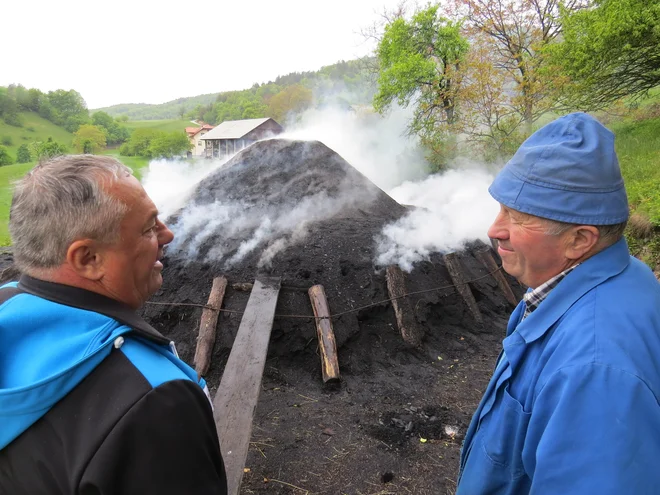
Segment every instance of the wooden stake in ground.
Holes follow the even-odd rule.
[[[475,298],[465,280],[462,267],[456,253],[450,253],[443,256],[444,261],[453,283],[467,305],[469,310],[477,322],[481,325],[483,325],[483,318],[476,302]]]
[[[331,320],[329,308],[323,286],[321,285],[316,285],[309,288],[308,292],[313,310],[316,317],[316,325],[321,359],[323,382],[337,381],[340,377],[336,343]]]
[[[243,475],[251,435],[253,418],[257,405],[278,296],[280,290],[281,278],[264,278],[256,280],[245,310],[216,394],[213,402],[214,408],[214,416],[227,476],[228,488],[228,495],[238,495]]]
[[[503,273],[499,268],[493,257],[489,248],[484,248],[486,249],[476,251],[475,255],[493,276],[508,302],[515,306],[519,303],[518,302],[511,287],[505,277]]]
[[[401,297],[406,294],[405,279],[402,271],[397,265],[389,265],[386,270],[386,278],[388,291],[394,310],[398,327],[404,341],[410,345],[415,347],[420,345],[423,337],[423,331],[415,319],[413,309],[410,300],[406,297]]]
[[[204,308],[202,312],[196,350],[194,358],[194,363],[198,378],[206,374],[211,362],[211,357],[216,338],[216,329],[219,312],[221,308],[227,284],[227,280],[224,276],[213,278],[212,289],[207,304],[211,308]]]

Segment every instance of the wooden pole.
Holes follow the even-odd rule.
[[[224,276],[213,278],[212,288],[207,304],[211,308],[204,308],[202,312],[196,350],[194,358],[195,369],[198,375],[198,379],[207,373],[210,366],[212,353],[216,338],[216,329],[219,312],[221,308],[227,284],[227,280]]]
[[[486,247],[486,248],[475,252],[476,256],[486,268],[490,272],[491,272],[508,302],[515,306],[519,303],[518,302],[512,290],[512,289],[501,270],[498,266],[493,257],[490,249]]]
[[[320,351],[323,382],[336,381],[340,378],[338,359],[336,346],[336,342],[331,321],[329,308],[323,286],[321,285],[315,285],[309,288],[308,293],[316,320],[316,325]]]
[[[443,258],[453,283],[467,305],[469,310],[477,322],[481,325],[483,325],[483,318],[472,293],[464,278],[462,267],[456,253],[450,253],[443,256]]]
[[[388,291],[395,314],[398,328],[404,341],[410,345],[416,347],[420,345],[423,337],[423,331],[415,319],[413,309],[409,299],[403,296],[406,294],[405,280],[402,270],[396,265],[389,265],[386,269],[386,278]]]

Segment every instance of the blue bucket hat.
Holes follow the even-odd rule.
[[[489,189],[490,195],[500,203],[514,210],[540,217],[570,223],[589,225],[612,225],[627,221],[629,213],[627,196],[614,147],[614,135],[598,121],[585,113],[574,113],[562,117],[544,126],[527,139],[497,176]]]

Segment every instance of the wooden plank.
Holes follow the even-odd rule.
[[[308,292],[316,320],[317,336],[318,336],[321,359],[323,383],[339,381],[340,376],[335,336],[330,318],[330,312],[323,286],[321,285],[316,285],[309,288]]]
[[[486,268],[493,276],[508,302],[515,306],[519,303],[516,298],[510,285],[506,279],[503,272],[498,266],[491,253],[490,249],[487,247],[481,250],[477,250],[475,253],[476,256]]]
[[[407,293],[405,285],[405,279],[402,271],[397,265],[389,265],[386,269],[386,278],[388,291],[395,313],[398,328],[404,341],[410,345],[416,347],[420,345],[423,337],[423,331],[415,319],[413,309],[409,299],[403,296]]]
[[[211,357],[216,338],[216,331],[218,318],[227,285],[227,280],[224,276],[213,278],[212,287],[207,304],[211,308],[204,308],[202,312],[196,350],[193,362],[198,376],[198,381],[201,376],[206,375],[211,362]]]
[[[214,401],[214,415],[228,482],[228,495],[235,495],[239,493],[245,462],[247,456],[254,414],[257,405],[270,336],[281,282],[280,278],[264,278],[256,280],[243,316]]]
[[[483,325],[483,318],[471,291],[465,280],[462,267],[456,253],[450,253],[443,256],[444,261],[454,285],[468,307],[469,310],[477,322],[481,325]]]

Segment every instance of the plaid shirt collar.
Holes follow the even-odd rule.
[[[532,313],[558,284],[573,270],[579,265],[579,264],[565,270],[541,285],[532,291],[524,294],[523,299],[526,305],[525,312],[523,316],[523,320]]]

